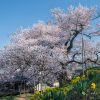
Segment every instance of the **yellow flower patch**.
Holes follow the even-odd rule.
[[[96,84],[93,82],[91,85],[91,89],[95,89],[96,88]]]
[[[81,78],[78,76],[74,79],[70,81],[72,82],[70,83],[74,84],[80,81]]]

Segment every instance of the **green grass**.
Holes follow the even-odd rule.
[[[27,93],[25,94],[24,94],[13,96],[6,96],[0,97],[0,100],[16,100],[16,98],[20,98],[21,97],[25,98],[25,97],[29,98],[34,94]]]
[[[15,97],[16,96],[7,96],[3,97],[0,97],[0,100],[16,100]]]

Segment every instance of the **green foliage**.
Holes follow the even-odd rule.
[[[38,91],[37,90],[33,96],[28,99],[30,100],[43,100],[42,97],[41,93]]]
[[[71,84],[70,86],[59,88],[49,88],[45,89],[43,94],[41,96],[40,92],[37,91],[29,100],[66,100],[67,93],[72,89],[72,88]]]
[[[1,97],[0,100],[16,100],[14,96],[7,96],[5,97]]]
[[[90,69],[86,71],[85,70],[85,75],[82,75],[82,74],[79,76],[74,77],[71,81],[70,84],[67,85],[63,87],[57,88],[49,88],[45,89],[43,94],[41,96],[40,92],[36,92],[32,97],[30,100],[86,100],[86,97],[87,99],[92,92],[92,95],[90,97],[91,100],[95,98],[97,99],[99,98],[100,88],[100,68],[92,68]],[[92,82],[96,83],[96,88],[95,90],[91,90],[91,83],[94,83]]]
[[[74,98],[78,100],[82,99],[82,100],[87,98],[90,94],[93,94],[89,97],[92,98],[94,98],[94,96],[97,100],[99,96],[98,96],[100,93],[100,68],[95,69],[97,68],[92,68],[90,69],[86,71],[85,70],[85,74],[84,77],[81,73],[80,78],[80,80],[78,80],[77,79],[77,77],[74,77],[71,82],[71,85],[72,83],[73,85],[73,87],[73,88],[70,92],[69,94],[68,92],[69,98],[69,100],[74,100]],[[91,85],[92,83],[96,83],[96,89],[95,90],[91,90]],[[76,80],[77,80],[76,84],[75,82],[74,85],[73,82],[74,81]]]
[[[72,89],[72,86],[70,86],[66,87],[58,88],[46,89],[43,95],[43,100],[66,100],[67,93]]]

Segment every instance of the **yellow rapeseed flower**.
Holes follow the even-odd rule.
[[[74,84],[75,84],[80,81],[80,77],[78,75],[75,79],[71,80],[71,83]]]
[[[96,88],[96,84],[93,82],[91,85],[91,89],[95,89]]]
[[[85,75],[82,75],[81,79],[84,80],[85,80]]]
[[[75,78],[79,81],[80,79],[79,75],[78,77]]]
[[[100,70],[95,71],[98,73],[100,73]]]

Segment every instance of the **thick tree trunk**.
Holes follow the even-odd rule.
[[[63,85],[67,84],[67,73],[61,73],[58,78],[59,84],[60,87],[65,86]]]

